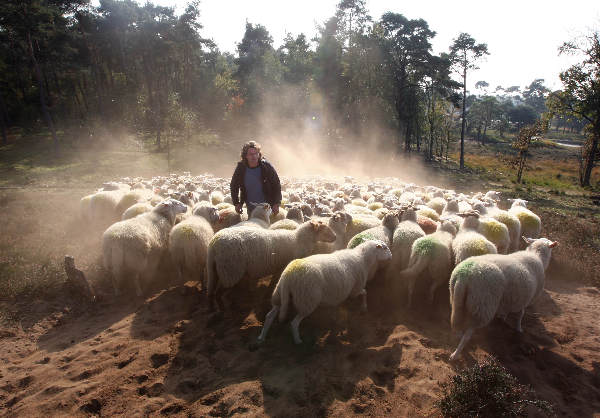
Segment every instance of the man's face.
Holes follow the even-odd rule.
[[[257,149],[255,148],[249,148],[247,152],[247,156],[246,156],[249,167],[253,168],[258,166],[259,157],[259,153]]]

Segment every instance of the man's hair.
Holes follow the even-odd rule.
[[[247,141],[243,146],[241,152],[241,159],[242,161],[246,161],[247,154],[249,149],[253,148],[257,150],[259,154],[259,159],[263,158],[262,157],[261,150],[261,145],[255,141]]]

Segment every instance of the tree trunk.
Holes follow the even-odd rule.
[[[586,156],[585,161],[583,173],[583,177],[581,180],[581,186],[590,186],[590,181],[592,169],[594,168],[595,157],[598,151],[598,144],[600,136],[600,120],[597,128],[593,130],[592,135],[591,142],[591,146]]]
[[[464,168],[464,136],[466,124],[466,68],[466,64],[463,73],[463,98],[461,131],[460,157],[460,169],[463,170]]]
[[[7,132],[8,125],[9,123],[9,119],[7,113],[5,104],[2,93],[0,91],[0,121],[2,137],[2,144],[5,145],[8,143]]]
[[[34,68],[36,78],[40,94],[40,102],[43,115],[50,130],[52,134],[54,145],[54,150],[56,154],[59,148],[58,141],[54,125],[50,114],[46,104],[46,96],[44,86],[44,82],[41,70],[39,66],[35,56],[31,39],[30,33],[28,31],[27,35],[27,39],[29,48],[29,52]]]

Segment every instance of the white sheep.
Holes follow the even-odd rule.
[[[333,216],[329,218],[327,224],[333,230],[336,235],[336,240],[332,243],[322,242],[318,242],[315,247],[314,253],[330,253],[345,248],[345,234],[347,226],[352,220],[352,216],[344,212],[336,212]]]
[[[223,310],[222,292],[238,283],[245,276],[249,279],[256,279],[273,274],[278,274],[292,259],[304,257],[314,253],[314,248],[317,241],[334,242],[336,238],[335,233],[326,225],[321,222],[307,221],[295,230],[290,231],[285,229],[273,230],[251,227],[230,228],[224,229],[215,234],[209,244],[207,260],[208,280],[207,286],[210,308],[212,310],[215,297],[220,307]]]
[[[398,213],[397,211],[391,211],[385,215],[380,225],[361,232],[352,237],[348,243],[346,248],[353,248],[365,241],[370,240],[378,240],[383,242],[390,246],[392,241],[393,235],[396,228],[399,224]]]
[[[508,201],[512,203],[509,213],[515,216],[519,219],[521,227],[521,235],[531,238],[538,238],[541,231],[541,219],[534,213],[526,207],[527,201],[520,199],[508,199]]]
[[[264,341],[269,329],[278,313],[280,322],[285,320],[290,302],[294,305],[297,314],[291,323],[294,341],[297,345],[302,342],[299,335],[299,325],[302,320],[313,312],[318,306],[337,306],[349,297],[362,296],[362,310],[367,311],[366,286],[367,282],[372,279],[380,263],[390,259],[392,255],[387,245],[380,241],[367,241],[352,249],[345,249],[329,254],[319,254],[304,258],[294,260],[288,264],[282,274],[272,295],[272,308],[267,315],[261,334],[258,338],[259,343]]]
[[[387,270],[386,276],[388,281],[393,280],[395,275],[399,272],[405,269],[408,265],[411,253],[411,249],[414,241],[426,235],[417,222],[417,215],[413,207],[402,210],[401,221],[395,229],[392,238],[391,250],[393,255],[391,262]]]
[[[522,333],[521,323],[525,310],[543,290],[545,279],[545,271],[550,261],[552,249],[559,244],[545,238],[533,239],[523,237],[528,246],[525,250],[507,255],[497,254],[490,254],[470,258],[457,265],[452,273],[449,285],[450,291],[450,302],[452,307],[451,320],[452,329],[464,330],[460,343],[450,357],[452,361],[459,355],[475,329],[488,325],[495,316],[505,317],[510,313],[518,313],[516,329]]]
[[[509,252],[511,241],[510,232],[506,224],[503,223],[492,217],[480,217],[478,231],[479,232],[495,245],[499,254],[506,254]]]
[[[452,255],[452,243],[456,230],[453,224],[449,221],[442,221],[435,233],[419,238],[412,243],[411,253],[407,268],[400,272],[399,281],[407,284],[407,306],[411,308],[414,287],[417,280],[423,272],[428,273],[428,280],[430,281],[429,292],[429,303],[433,304],[435,292],[442,284],[447,284],[454,265]]]
[[[253,227],[267,229],[270,227],[270,218],[272,211],[271,206],[267,203],[250,203],[255,206],[248,220],[243,221],[233,226],[234,227]]]
[[[456,265],[469,257],[487,254],[497,254],[497,250],[496,246],[478,231],[479,227],[479,216],[478,212],[473,211],[459,214],[464,220],[452,244],[452,248],[454,255],[454,264]]]
[[[204,269],[206,262],[208,245],[214,233],[212,225],[219,221],[219,216],[217,208],[203,204],[197,204],[192,211],[192,215],[173,227],[169,235],[169,250],[172,259],[177,271],[180,285],[184,283],[184,275],[185,271],[199,276],[203,291],[206,290]]]
[[[130,219],[135,217],[143,213],[151,211],[154,207],[149,203],[136,203],[123,212],[121,219],[122,220]]]
[[[115,295],[119,295],[119,285],[127,272],[134,272],[134,283],[137,295],[142,297],[142,289],[140,283],[140,275],[144,275],[149,279],[157,268],[160,258],[167,249],[169,232],[173,226],[177,213],[184,213],[187,209],[186,205],[174,199],[167,199],[160,203],[151,211],[133,218],[113,224],[103,234],[102,243],[104,267],[111,273]]]

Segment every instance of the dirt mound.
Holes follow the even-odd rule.
[[[204,295],[191,286],[184,296],[175,288],[158,292],[146,300],[131,301],[132,297],[105,301],[93,308],[77,307],[60,310],[54,305],[40,302],[29,305],[38,320],[25,326],[0,329],[0,349],[4,354],[0,382],[0,402],[6,415],[32,416],[49,415],[181,414],[222,416],[240,413],[278,416],[437,415],[434,403],[441,392],[439,385],[463,367],[492,354],[523,383],[532,385],[540,397],[553,403],[560,415],[592,416],[600,411],[600,325],[596,316],[600,306],[597,288],[581,287],[551,275],[546,291],[524,318],[524,336],[520,336],[500,320],[477,332],[465,352],[465,357],[455,365],[447,361],[459,338],[449,331],[447,293],[438,295],[435,310],[425,306],[416,311],[404,311],[402,302],[387,294],[377,282],[369,290],[369,314],[360,315],[358,301],[351,301],[336,309],[320,309],[300,325],[305,344],[294,346],[288,324],[275,325],[265,344],[258,347],[254,344],[269,306],[269,279],[236,289],[223,313],[207,313]]]

